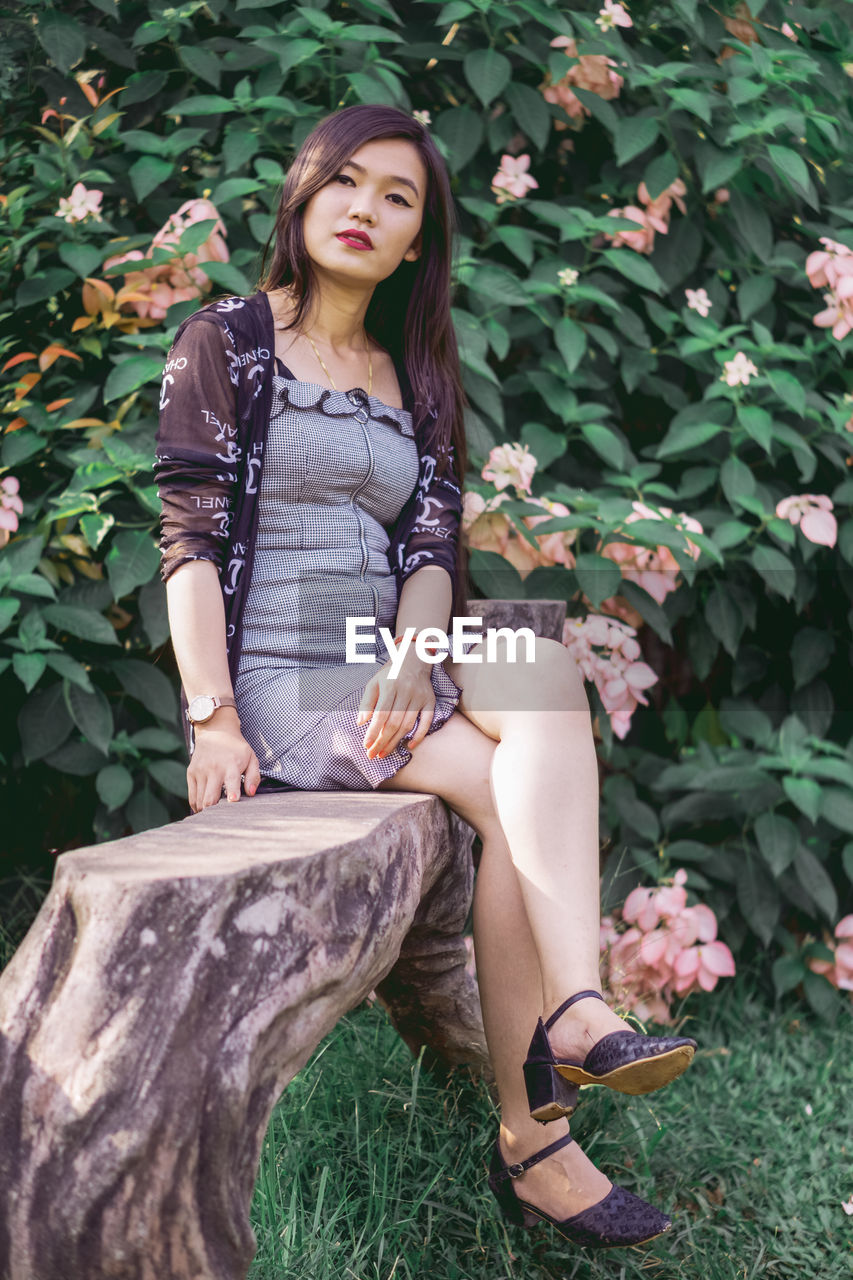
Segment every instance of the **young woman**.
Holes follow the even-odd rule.
[[[478,832],[483,845],[474,894],[474,942],[483,1018],[502,1109],[488,1180],[505,1216],[526,1227],[547,1219],[569,1240],[586,1245],[638,1244],[671,1228],[670,1218],[607,1179],[572,1141],[568,1123],[581,1083],[597,1082],[627,1093],[650,1093],[689,1066],[696,1044],[687,1038],[645,1036],[633,1031],[602,1001],[599,971],[598,765],[583,680],[564,645],[537,637],[534,661],[462,661],[424,662],[411,644],[395,680],[376,632],[370,665],[346,660],[346,618],[366,619],[401,636],[409,627],[452,629],[452,616],[465,616],[464,567],[460,542],[461,484],[467,468],[460,369],[450,310],[454,210],[447,170],[425,127],[395,108],[365,105],[338,111],[321,121],[303,143],[288,174],[276,218],[272,262],[254,295],[210,303],[180,325],[164,371],[156,468],[163,509],[161,546],[171,629],[189,727],[188,795],[192,812],[266,788],[397,789],[438,794]],[[467,653],[485,656],[482,642],[467,641]],[[540,1124],[551,1123],[544,1149]]]

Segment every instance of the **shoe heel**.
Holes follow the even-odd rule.
[[[528,1056],[523,1065],[523,1070],[530,1114],[535,1119],[544,1124],[572,1113],[576,1107],[579,1093],[579,1086],[565,1079],[556,1069],[547,1034],[541,1019],[539,1019],[529,1049]]]
[[[523,1068],[529,1108],[531,1117],[543,1124],[572,1114],[577,1106],[579,1086],[568,1081],[557,1072],[555,1068],[547,1064],[525,1063]]]

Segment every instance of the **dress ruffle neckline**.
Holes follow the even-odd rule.
[[[363,407],[373,420],[384,421],[398,428],[402,434],[414,438],[415,434],[410,411],[385,404],[377,396],[370,395],[362,388],[353,388],[346,392],[328,388],[320,384],[274,374],[273,382],[277,396],[291,406],[303,409],[315,408],[330,416],[352,415],[354,408]]]

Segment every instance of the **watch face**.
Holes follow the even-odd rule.
[[[194,698],[189,705],[189,712],[191,717],[194,722],[202,722],[209,719],[215,709],[213,697],[208,695],[201,695]]]

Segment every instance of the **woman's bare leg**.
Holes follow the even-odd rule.
[[[485,1031],[497,1085],[501,1112],[500,1147],[507,1162],[524,1159],[568,1132],[568,1121],[558,1120],[544,1127],[530,1117],[522,1069],[536,1021],[542,1010],[542,983],[538,948],[533,939],[518,874],[505,836],[493,808],[491,772],[497,743],[457,711],[438,732],[426,737],[414,751],[412,760],[379,788],[433,793],[440,796],[478,832],[484,845],[475,883],[473,908],[475,955]],[[574,1143],[525,1172],[517,1181],[518,1193],[556,1218],[565,1217],[601,1200],[612,1185]]]

